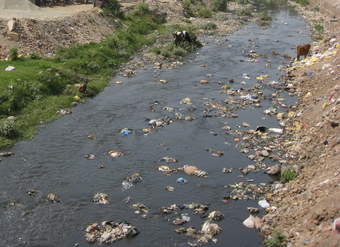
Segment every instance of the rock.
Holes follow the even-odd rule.
[[[269,156],[269,152],[266,150],[262,150],[260,154],[260,155],[264,157],[268,157]]]
[[[265,200],[260,200],[258,203],[258,205],[262,207],[263,208],[269,208],[270,206],[270,204]]]
[[[243,225],[247,226],[245,227],[251,228],[260,229],[262,225],[262,222],[260,218],[252,215],[250,215],[247,219],[243,221]]]
[[[12,32],[7,32],[7,36],[9,40],[15,41],[19,41],[20,37],[18,33]]]
[[[273,165],[275,166],[268,167],[266,173],[270,175],[276,175],[280,174],[281,170],[281,166],[279,165]]]
[[[13,121],[14,121],[18,118],[14,116],[10,116],[6,118],[8,119],[6,120]]]
[[[8,32],[13,32],[16,26],[16,19],[14,18],[10,20],[7,22],[7,28]]]

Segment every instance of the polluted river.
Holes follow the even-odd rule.
[[[263,239],[257,230],[245,227],[242,223],[249,215],[248,207],[260,208],[259,216],[265,211],[258,204],[264,194],[250,192],[237,199],[237,193],[232,192],[236,187],[254,183],[260,191],[262,183],[271,183],[275,178],[264,173],[265,169],[257,169],[249,173],[239,170],[257,162],[248,157],[256,156],[256,146],[242,147],[242,133],[263,126],[274,129],[268,135],[277,138],[282,127],[276,117],[277,112],[287,112],[287,107],[295,102],[295,98],[288,95],[280,78],[283,73],[280,69],[288,64],[291,56],[295,57],[295,45],[310,42],[310,33],[302,17],[286,6],[275,7],[268,10],[273,19],[269,26],[260,26],[255,23],[248,23],[235,33],[225,37],[203,37],[204,46],[195,53],[184,59],[183,63],[171,69],[148,66],[136,71],[136,75],[130,78],[119,76],[113,78],[109,86],[98,96],[72,109],[72,113],[40,128],[38,133],[32,140],[18,143],[10,149],[16,155],[2,158],[0,165],[0,247],[28,246],[32,247],[91,246],[99,244],[87,242],[85,236],[87,226],[105,221],[127,222],[138,229],[139,235],[113,242],[112,246],[141,246],[145,247],[202,245],[209,246],[263,246]],[[186,233],[187,228],[193,226],[199,231],[203,223],[209,221],[207,215],[216,210],[225,215],[221,221],[214,221],[222,231],[204,243]],[[265,151],[257,161],[266,166],[279,164],[278,160],[267,156],[275,155],[275,150],[270,150],[270,154]],[[93,198],[96,193],[107,193],[108,204],[101,204]],[[185,165],[197,166],[188,172],[181,169]],[[136,179],[130,179],[133,173]]]

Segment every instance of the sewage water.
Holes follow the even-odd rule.
[[[266,28],[253,23],[246,24],[242,29],[227,37],[205,38],[206,45],[195,54],[185,59],[185,64],[175,69],[163,69],[158,78],[154,77],[154,69],[150,67],[138,70],[134,78],[115,77],[112,81],[123,80],[123,85],[110,84],[100,95],[73,109],[73,113],[42,127],[34,139],[16,144],[11,150],[16,156],[4,158],[0,164],[0,247],[17,247],[22,246],[39,247],[86,246],[93,246],[84,240],[84,229],[90,223],[108,220],[125,220],[136,226],[141,233],[133,239],[125,239],[111,244],[115,246],[153,247],[166,246],[187,246],[189,238],[174,232],[175,227],[158,213],[161,206],[194,202],[209,204],[210,210],[220,210],[226,218],[218,224],[224,229],[217,237],[219,242],[206,244],[206,246],[249,246],[262,246],[263,239],[256,231],[243,226],[242,221],[249,216],[246,207],[258,205],[256,200],[222,202],[226,192],[225,185],[254,178],[256,182],[270,182],[271,178],[262,172],[252,174],[245,178],[240,178],[237,169],[253,163],[236,148],[232,136],[225,134],[222,128],[226,122],[234,129],[247,129],[238,125],[245,121],[254,129],[258,125],[278,127],[276,118],[263,114],[263,110],[271,106],[270,100],[262,100],[260,108],[248,107],[237,112],[239,118],[204,117],[204,101],[223,102],[227,95],[221,94],[219,81],[228,82],[231,78],[236,82],[229,85],[234,89],[252,87],[256,82],[255,77],[261,74],[269,74],[267,81],[279,80],[281,73],[277,68],[289,62],[285,57],[272,55],[272,51],[294,56],[294,46],[310,41],[310,35],[304,19],[285,6],[276,7],[269,10],[273,18],[272,23]],[[147,119],[157,119],[171,114],[163,111],[149,112],[150,107],[157,101],[156,109],[169,105],[187,115],[195,116],[196,120],[188,121],[179,120],[165,127],[155,129],[150,135],[143,135],[138,132],[128,136],[119,136],[119,129],[126,128],[139,130],[148,126]],[[180,173],[167,176],[154,169],[163,156],[173,156],[180,161],[172,166],[177,167],[187,164],[193,164],[209,173],[208,178],[190,177]],[[135,202],[145,203],[151,210],[151,217],[143,220],[123,200],[129,196]],[[127,176],[137,172],[143,176],[143,182],[126,191],[122,191],[121,182]],[[97,205],[90,201],[96,192],[108,193],[110,203],[106,205]],[[264,56],[258,57],[258,62],[248,62],[246,55],[251,49]],[[48,193],[56,193],[60,198],[62,203],[51,203],[45,200]],[[106,153],[114,149],[127,153],[123,157],[112,159]],[[214,157],[204,150],[208,148],[223,150],[223,157]],[[196,109],[179,103],[183,97],[190,97]],[[199,227],[203,220],[193,215],[190,224]],[[213,74],[207,85],[201,85],[199,81],[206,78],[207,73]],[[222,174],[223,167],[236,168],[235,173]],[[188,184],[177,184],[176,179],[181,176],[188,180]],[[83,156],[89,153],[96,154],[96,160],[87,160]],[[265,85],[263,91],[267,96],[275,91]],[[38,191],[37,196],[30,196],[26,193],[30,188]],[[167,185],[174,186],[176,190],[172,193],[164,190]],[[96,134],[96,140],[90,140],[86,137],[92,133]],[[295,101],[284,94],[287,104]],[[169,80],[167,84],[156,83],[160,79]],[[247,73],[251,79],[242,79],[242,73]],[[105,168],[97,169],[103,163]],[[239,83],[246,80],[245,85]]]

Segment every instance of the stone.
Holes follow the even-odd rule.
[[[9,40],[15,41],[19,41],[20,38],[18,33],[12,32],[7,32],[7,36]]]

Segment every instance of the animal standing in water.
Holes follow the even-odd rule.
[[[296,47],[297,56],[297,60],[300,60],[300,57],[303,56],[306,58],[310,50],[311,46],[310,44],[304,44],[306,45],[301,45]]]

